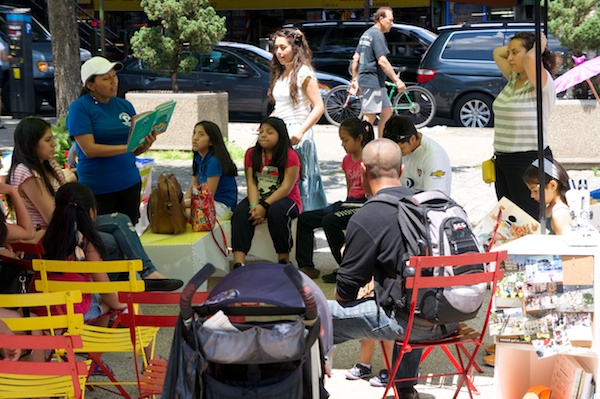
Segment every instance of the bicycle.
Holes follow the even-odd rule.
[[[396,88],[395,84],[386,81],[386,85],[389,89],[389,98],[392,104],[392,109],[396,114],[410,118],[418,129],[425,126],[434,118],[436,105],[432,92],[422,87],[414,85],[407,86],[406,91],[402,93],[396,93]],[[360,94],[356,95],[349,95],[350,86],[344,85],[340,85],[329,91],[324,100],[325,106],[325,117],[333,126],[339,126],[342,121],[348,118],[353,117],[362,118],[362,102]]]

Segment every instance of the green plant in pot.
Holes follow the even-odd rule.
[[[156,21],[158,25],[140,28],[133,36],[131,40],[131,47],[135,57],[147,63],[150,69],[171,77],[172,91],[179,92],[177,74],[188,74],[197,66],[198,59],[193,57],[193,53],[207,53],[223,38],[226,32],[225,23],[225,18],[218,16],[208,0],[141,0],[141,5],[150,21]]]
[[[66,128],[66,117],[58,118],[57,124],[52,124],[51,129],[54,139],[56,143],[55,152],[54,156],[59,165],[64,168],[64,166],[67,162],[68,152],[71,147],[72,143],[72,139],[70,138],[68,130]]]

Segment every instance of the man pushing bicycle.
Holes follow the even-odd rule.
[[[380,7],[374,14],[374,26],[365,31],[360,39],[352,60],[352,79],[350,93],[354,95],[358,93],[359,87],[362,94],[363,119],[373,124],[378,113],[380,113],[380,118],[378,122],[378,138],[382,137],[385,124],[393,112],[391,103],[388,97],[385,82],[386,75],[392,80],[400,93],[405,91],[406,85],[397,75],[387,57],[390,52],[384,34],[390,31],[394,21],[393,10],[389,7]]]

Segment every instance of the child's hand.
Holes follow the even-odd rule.
[[[1,351],[5,360],[12,361],[16,361],[20,359],[21,353],[21,349],[19,348],[12,349],[8,348],[2,348],[4,349],[0,349],[0,353]]]
[[[13,195],[15,192],[16,194],[16,189],[11,185],[6,183],[0,183],[0,194],[2,194]]]
[[[290,133],[290,142],[292,146],[296,145],[301,141],[304,134],[297,130],[292,133]]]

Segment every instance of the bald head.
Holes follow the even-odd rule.
[[[362,162],[367,168],[372,179],[387,178],[393,178],[398,179],[400,175],[400,171],[402,164],[402,155],[399,146],[394,142],[388,139],[382,138],[369,142],[364,148],[362,154]]]

